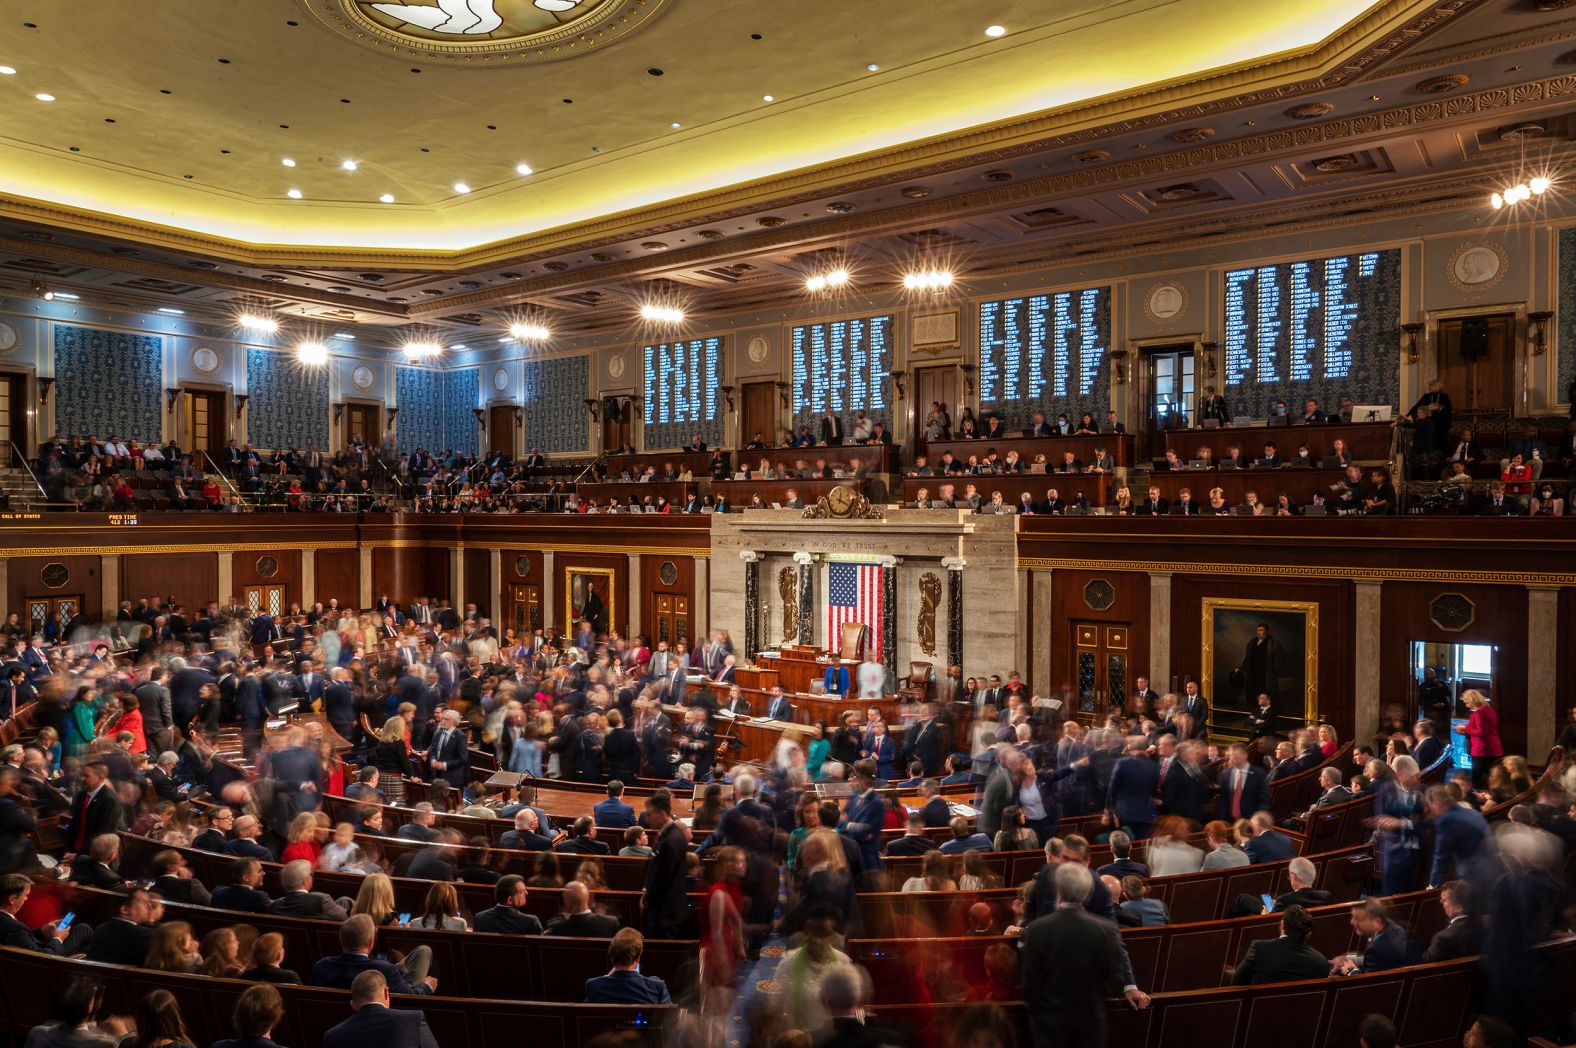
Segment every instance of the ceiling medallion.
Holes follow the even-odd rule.
[[[699,239],[709,241],[716,241],[724,238],[725,233],[721,231],[712,229],[699,230],[697,234]]]
[[[1294,119],[1303,120],[1314,119],[1332,112],[1335,108],[1332,103],[1324,102],[1310,102],[1291,107],[1285,111],[1285,115]]]
[[[667,250],[668,246],[665,242],[659,241],[647,241],[639,245],[646,251],[658,252]]]
[[[1073,155],[1071,159],[1075,162],[1080,163],[1093,163],[1109,159],[1111,154],[1107,151],[1102,149],[1093,149],[1080,152]]]
[[[1215,136],[1215,129],[1207,127],[1195,127],[1180,130],[1172,133],[1170,137],[1176,142],[1187,144],[1202,142]]]
[[[1469,77],[1461,74],[1450,74],[1435,77],[1424,80],[1415,85],[1415,89],[1420,93],[1429,95],[1447,93],[1465,86],[1469,81]]]
[[[606,252],[595,252],[590,255],[591,260],[598,263],[609,263],[617,261],[617,256]]]
[[[844,215],[852,213],[857,209],[857,205],[847,202],[834,202],[826,205],[825,209],[828,213],[840,215]]]
[[[772,229],[781,227],[787,223],[787,219],[777,216],[764,216],[756,220],[758,225],[764,228]]]
[[[1014,177],[1014,172],[1007,170],[992,170],[986,172],[981,175],[982,180],[991,183],[1000,183],[1012,180]]]
[[[192,351],[190,359],[193,368],[204,375],[210,375],[218,370],[221,360],[217,352],[208,346],[198,346]]]
[[[498,68],[574,57],[620,40],[662,9],[667,0],[443,0],[392,3],[369,0],[298,0],[300,6],[334,31],[360,45],[395,58],[419,57],[424,61],[478,68]]]
[[[1341,154],[1315,160],[1313,166],[1319,173],[1336,173],[1356,168],[1360,162],[1354,154]]]
[[[1501,128],[1497,132],[1497,136],[1500,140],[1510,142],[1517,142],[1534,139],[1543,136],[1548,131],[1543,124],[1535,122],[1526,122]]]
[[[904,198],[913,200],[922,199],[931,195],[932,190],[923,186],[910,186],[901,190],[901,194]]]
[[[570,267],[567,262],[554,260],[546,262],[543,267],[546,270],[554,273],[567,271]]]
[[[1201,196],[1205,192],[1193,183],[1184,183],[1160,189],[1157,195],[1160,200],[1167,202],[1181,202]]]

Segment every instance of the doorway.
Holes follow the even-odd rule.
[[[916,456],[928,453],[925,437],[925,423],[932,403],[938,403],[949,417],[956,419],[959,401],[959,373],[956,365],[948,364],[916,368],[914,376],[914,421],[913,444]]]
[[[1144,378],[1141,390],[1143,400],[1139,441],[1140,452],[1152,458],[1164,457],[1166,431],[1188,428],[1192,416],[1195,394],[1195,350],[1192,342],[1146,347],[1141,350]]]
[[[690,636],[690,605],[688,595],[672,593],[653,593],[652,598],[654,609],[652,643],[665,641],[671,645],[680,639],[693,640]]]
[[[604,398],[602,414],[603,451],[614,451],[627,446],[633,448],[632,398],[620,396],[612,396]]]
[[[743,448],[756,438],[757,433],[768,446],[774,446],[779,442],[778,423],[778,395],[775,381],[759,381],[742,384],[740,425],[736,447]]]
[[[50,596],[29,597],[26,602],[28,613],[28,628],[31,633],[43,635],[47,626],[51,621],[61,627],[80,611],[83,603],[81,595],[56,595]]]
[[[227,431],[225,411],[226,397],[225,392],[185,389],[182,393],[182,447],[191,453],[195,464],[201,464],[201,452],[209,453],[216,464],[227,439]]]
[[[534,585],[514,584],[509,587],[509,621],[517,637],[527,637],[543,626],[541,607],[540,588]]]
[[[1438,324],[1438,377],[1456,410],[1508,410],[1511,406],[1514,377],[1517,317],[1512,312],[1443,319]]]
[[[501,454],[510,459],[515,457],[515,410],[514,405],[492,405],[488,412],[488,456]]]
[[[1095,623],[1076,623],[1072,624],[1075,665],[1075,691],[1079,715],[1092,717],[1096,723],[1102,722],[1109,712],[1122,712],[1127,700],[1129,688],[1129,627],[1125,624]]]
[[[276,619],[283,614],[286,608],[284,585],[245,586],[243,593],[243,601],[250,615],[255,616],[263,610]]]
[[[0,435],[6,442],[0,446],[0,465],[10,467],[29,456],[29,418],[26,375],[18,373],[0,374]]]
[[[381,443],[381,406],[375,405],[350,403],[346,405],[345,441],[347,447],[358,443],[374,449]]]
[[[1409,722],[1406,713],[1389,709],[1381,711],[1382,721],[1388,725],[1393,720],[1401,720],[1409,730],[1413,721],[1427,720],[1433,723],[1437,737],[1453,744],[1453,766],[1471,770],[1471,759],[1463,738],[1454,731],[1466,722],[1470,712],[1460,699],[1468,691],[1476,690],[1492,700],[1496,693],[1497,669],[1497,646],[1484,644],[1413,641],[1411,647],[1409,683],[1410,703]]]

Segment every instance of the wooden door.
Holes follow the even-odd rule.
[[[1129,674],[1129,630],[1127,624],[1074,622],[1072,626],[1075,658],[1075,691],[1078,716],[1102,722],[1109,712],[1121,712],[1131,686]]]
[[[1164,457],[1167,430],[1187,427],[1192,417],[1195,403],[1195,356],[1192,342],[1174,345],[1146,347],[1142,352],[1141,408],[1137,441],[1140,455],[1156,458]]]
[[[603,400],[602,421],[603,450],[611,452],[627,445],[633,447],[632,399],[624,397],[608,397]]]
[[[666,641],[671,645],[681,638],[693,640],[690,636],[690,605],[688,595],[675,593],[655,593],[652,598],[655,611],[651,639],[654,645],[659,641]]]
[[[779,406],[780,400],[774,381],[759,381],[742,384],[741,393],[741,414],[737,445],[741,449],[761,434],[761,439],[769,446],[775,446],[779,440]]]
[[[355,443],[360,443],[375,449],[381,443],[381,409],[378,405],[355,404],[347,404],[345,438],[347,447]]]
[[[515,456],[515,408],[511,405],[494,405],[489,408],[488,419],[488,456],[500,453],[511,458]]]
[[[1457,410],[1507,410],[1512,408],[1516,337],[1516,316],[1508,312],[1442,320],[1438,325],[1439,378]]]
[[[43,634],[46,626],[51,621],[62,625],[78,612],[82,607],[82,595],[50,595],[31,597],[26,600],[28,628],[32,634]]]
[[[182,396],[182,447],[192,454],[194,466],[203,463],[199,452],[208,452],[217,463],[219,453],[225,445],[227,429],[225,414],[225,393],[216,391],[184,390]]]
[[[959,413],[959,374],[956,366],[949,364],[917,368],[914,374],[914,431],[912,443],[915,455],[926,454],[925,423],[932,403],[939,403],[955,423]]]
[[[254,616],[265,610],[276,619],[284,613],[287,607],[285,596],[285,587],[281,585],[259,585],[245,587],[243,591],[243,601],[250,615]]]
[[[26,376],[19,374],[0,375],[0,440],[0,465],[8,467],[18,465],[18,459],[26,459],[29,455],[29,437]]]
[[[536,585],[514,584],[508,588],[509,606],[509,622],[517,636],[526,636],[543,627],[540,592],[540,588]]]

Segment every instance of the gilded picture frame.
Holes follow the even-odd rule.
[[[613,568],[598,568],[564,565],[562,576],[563,610],[563,633],[572,637],[580,620],[586,616],[586,602],[593,595],[603,607],[599,615],[594,603],[591,608],[594,631],[604,633],[617,627],[617,609],[616,574]]]
[[[1268,624],[1270,637],[1282,651],[1271,700],[1280,716],[1293,719],[1300,713],[1306,723],[1315,723],[1319,720],[1318,675],[1319,606],[1317,602],[1205,598],[1202,607],[1200,688],[1214,711],[1245,712],[1256,705],[1257,693],[1248,681],[1232,683],[1233,671],[1246,664],[1248,643],[1255,637],[1257,625]]]

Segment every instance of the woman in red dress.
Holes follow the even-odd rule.
[[[730,1009],[739,967],[745,952],[742,913],[743,899],[741,881],[746,871],[747,857],[741,848],[730,846],[719,849],[714,862],[714,879],[707,887],[705,904],[702,913],[701,957],[702,1009],[726,1012]]]

